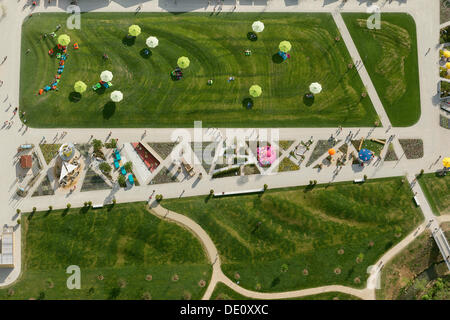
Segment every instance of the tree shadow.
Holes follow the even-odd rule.
[[[152,55],[152,51],[147,48],[143,48],[140,52],[140,56],[145,59],[147,59],[151,57]]]
[[[251,41],[257,41],[258,37],[257,37],[256,33],[252,32],[248,32],[247,35],[247,39]]]
[[[64,217],[68,214],[69,210],[69,208],[68,208],[64,209],[64,210],[61,215],[63,217]]]
[[[242,105],[243,107],[248,109],[252,109],[252,108],[254,104],[253,99],[249,98],[246,98],[242,100]]]
[[[114,114],[116,109],[116,105],[114,102],[110,101],[106,103],[103,108],[103,118],[106,119],[110,119]]]
[[[136,38],[137,37],[131,37],[127,35],[128,36],[126,36],[122,39],[122,43],[127,46],[133,46],[135,44]]]
[[[69,94],[69,101],[72,102],[76,103],[80,101],[82,96],[80,93],[74,91]]]
[[[277,64],[281,64],[284,61],[282,57],[277,53],[275,53],[272,57],[272,59],[273,63]]]
[[[315,97],[314,96],[313,94],[312,97],[308,96],[308,94],[305,94],[303,97],[303,101],[305,105],[309,106],[313,105]]]

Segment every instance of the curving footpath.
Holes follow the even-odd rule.
[[[264,299],[269,300],[293,298],[319,294],[329,292],[340,292],[352,295],[365,300],[376,300],[375,291],[380,283],[381,272],[385,264],[403,250],[423,232],[427,229],[428,220],[424,222],[417,228],[396,245],[386,252],[375,264],[367,281],[366,288],[360,289],[339,285],[332,285],[306,289],[283,292],[266,293],[248,290],[238,285],[224,275],[221,269],[221,263],[218,251],[212,240],[203,228],[191,219],[183,215],[164,208],[155,200],[150,205],[150,212],[160,218],[175,222],[191,231],[201,242],[213,267],[211,280],[205,293],[201,300],[209,300],[218,282],[222,282],[236,292],[244,296],[255,299]],[[450,216],[443,216],[438,218],[439,222],[450,221]]]

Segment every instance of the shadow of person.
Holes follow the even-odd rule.
[[[103,108],[103,118],[106,119],[110,119],[114,114],[116,109],[116,105],[114,102],[110,101],[106,103]]]

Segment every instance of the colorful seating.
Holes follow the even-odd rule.
[[[133,174],[129,174],[128,179],[131,185],[135,184],[134,183],[134,179],[132,175]]]
[[[121,170],[121,174],[124,175],[126,175],[126,171],[123,165],[120,170]]]
[[[114,160],[114,165],[117,170],[119,167],[119,162],[116,160]]]

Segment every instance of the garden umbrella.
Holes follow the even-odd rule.
[[[263,31],[264,29],[264,24],[260,21],[255,21],[252,25],[252,29],[253,31],[258,33]]]
[[[309,89],[311,93],[316,94],[320,93],[322,90],[322,88],[320,84],[316,82],[310,84]]]
[[[336,153],[335,149],[332,148],[328,150],[329,155],[334,155]]]
[[[74,86],[74,88],[75,92],[82,93],[86,91],[87,87],[87,85],[82,81],[77,81]]]
[[[115,102],[119,102],[123,99],[123,95],[122,92],[118,91],[113,91],[110,96],[112,101]]]
[[[111,81],[113,79],[113,75],[111,71],[106,70],[101,73],[100,78],[102,81],[107,82]]]
[[[450,51],[449,50],[445,50],[444,49],[443,54],[446,58],[450,58]]]
[[[178,59],[177,64],[180,68],[186,68],[190,65],[190,61],[187,57],[183,56]]]
[[[63,34],[59,36],[57,40],[59,45],[63,46],[67,46],[70,42],[70,37],[68,35],[64,34]]]
[[[262,88],[258,85],[252,85],[249,90],[249,94],[254,97],[259,97],[262,93]]]
[[[146,39],[146,45],[151,48],[153,48],[157,47],[159,42],[157,38],[153,36],[151,36]]]
[[[291,50],[291,46],[292,47],[290,42],[288,41],[281,41],[279,45],[280,52],[281,51],[286,53]]]
[[[364,162],[370,160],[373,156],[373,152],[367,149],[361,149],[358,154],[360,160]]]
[[[141,28],[137,25],[131,25],[128,30],[130,35],[136,37],[141,33]]]
[[[447,157],[443,159],[443,163],[444,167],[449,168],[450,168],[450,157]]]

